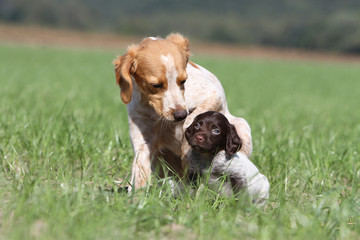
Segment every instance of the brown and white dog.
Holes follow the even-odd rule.
[[[189,61],[190,52],[188,39],[179,34],[170,34],[166,39],[147,37],[139,44],[130,46],[125,54],[114,61],[115,67],[116,80],[121,90],[121,98],[127,107],[131,141],[135,156],[132,165],[131,184],[130,188],[138,189],[146,185],[152,172],[157,164],[159,158],[164,159],[170,167],[172,171],[182,176],[188,164],[185,153],[190,149],[184,137],[184,131],[192,123],[194,118],[201,113],[211,110],[223,113],[235,127],[242,142],[241,151],[250,156],[252,149],[251,132],[248,123],[243,119],[232,116],[228,110],[224,92],[220,82],[213,74],[195,63]]]

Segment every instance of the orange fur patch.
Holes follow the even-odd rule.
[[[167,90],[168,86],[166,71],[166,67],[161,60],[161,56],[171,55],[174,60],[175,68],[178,74],[177,79],[177,83],[181,90],[181,82],[187,79],[186,67],[190,53],[188,39],[179,34],[171,34],[165,39],[158,39],[154,40],[149,38],[144,39],[139,45],[130,46],[126,54],[114,61],[117,82],[121,89],[121,95],[122,101],[126,104],[130,102],[131,100],[133,86],[131,77],[133,77],[140,90],[143,100],[148,101],[148,102],[160,116],[164,116],[162,98]]]

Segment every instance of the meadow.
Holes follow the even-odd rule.
[[[172,197],[168,186],[158,184],[130,196],[120,191],[120,182],[128,176],[133,155],[128,132],[126,107],[120,100],[119,90],[115,83],[112,61],[122,50],[117,51],[25,46],[0,44],[0,239],[356,239],[360,238],[360,110],[360,63],[266,60],[213,56],[194,56],[193,60],[213,72],[221,81],[224,87],[231,112],[248,120],[252,130],[254,149],[251,159],[271,183],[270,198],[264,207],[255,207],[240,199],[221,198],[206,188],[195,196],[184,195],[178,198]]]

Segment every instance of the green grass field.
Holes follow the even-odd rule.
[[[360,239],[360,110],[360,64],[235,59],[235,58],[196,57],[192,59],[210,70],[222,81],[232,114],[246,118],[252,128],[254,151],[251,159],[269,179],[271,186],[269,202],[262,208],[256,208],[240,200],[219,198],[206,189],[195,197],[184,196],[176,199],[171,196],[167,186],[156,186],[130,196],[115,192],[118,186],[114,181],[124,179],[128,175],[133,155],[128,133],[126,108],[120,100],[118,88],[115,83],[112,61],[119,52],[18,46],[0,44],[0,239]]]

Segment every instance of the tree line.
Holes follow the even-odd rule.
[[[112,32],[130,35],[158,35],[162,36],[174,31],[181,32],[190,37],[202,40],[214,41],[248,45],[262,45],[311,49],[356,53],[360,53],[360,0],[345,0],[341,1],[331,0],[258,0],[254,1],[244,0],[201,0],[107,0],[103,1],[97,0],[0,0],[0,21],[21,24],[38,24],[52,27],[78,29],[87,31]]]

